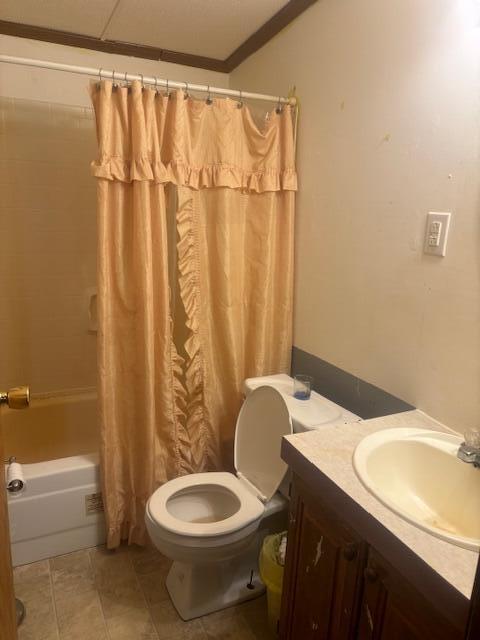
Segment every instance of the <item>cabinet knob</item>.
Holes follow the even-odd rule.
[[[22,386],[13,388],[8,391],[4,392],[0,392],[0,404],[7,404],[10,409],[24,409],[28,407],[30,402],[30,392],[28,386]]]
[[[368,581],[372,583],[376,581],[378,578],[378,574],[375,568],[371,566],[368,566],[365,571],[365,576]]]
[[[357,556],[357,547],[355,544],[351,543],[351,544],[346,545],[343,550],[343,557],[348,561],[353,561]]]

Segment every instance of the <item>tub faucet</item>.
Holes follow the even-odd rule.
[[[464,462],[473,464],[475,467],[480,468],[480,431],[474,430],[469,430],[464,434],[465,440],[460,446],[457,453],[457,457]]]

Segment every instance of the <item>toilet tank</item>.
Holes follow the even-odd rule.
[[[311,392],[311,397],[307,400],[296,399],[293,395],[293,378],[285,374],[277,374],[268,376],[249,378],[244,381],[244,392],[247,396],[254,388],[264,385],[272,386],[282,394],[289,409],[292,421],[294,432],[303,432],[322,428],[322,427],[361,421],[360,417],[314,391]]]

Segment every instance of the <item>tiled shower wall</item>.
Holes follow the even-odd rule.
[[[95,284],[96,258],[96,212],[95,183],[90,173],[89,163],[95,156],[96,144],[93,114],[90,109],[0,97],[0,389],[23,383],[29,383],[33,393],[95,387],[96,374],[96,337],[88,328],[88,292]]]

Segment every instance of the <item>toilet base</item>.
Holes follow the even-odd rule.
[[[265,592],[265,587],[258,576],[258,550],[255,544],[252,550],[248,553],[228,561],[209,564],[190,564],[174,561],[166,580],[166,587],[174,606],[181,618],[185,621],[200,617],[260,596]]]

